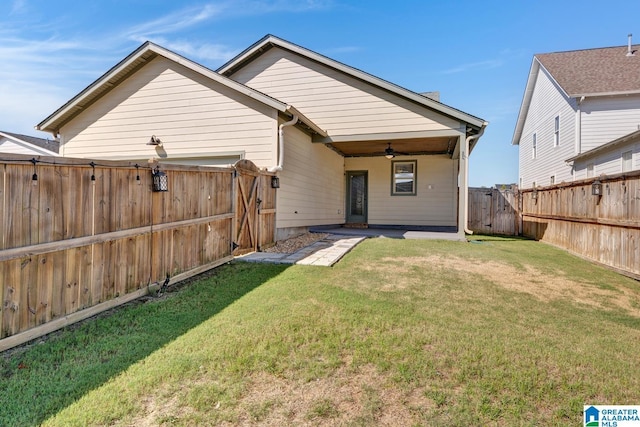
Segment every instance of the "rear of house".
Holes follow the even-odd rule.
[[[231,164],[240,159],[250,160],[260,167],[278,174],[280,187],[277,194],[276,225],[278,238],[301,232],[312,226],[333,225],[435,227],[455,230],[463,237],[466,226],[466,205],[468,157],[487,124],[483,120],[273,36],[266,36],[215,72],[151,43],[144,45],[41,123],[38,127],[59,137],[63,156],[132,160],[203,165]],[[147,145],[152,134],[160,143]]]

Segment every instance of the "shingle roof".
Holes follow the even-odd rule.
[[[59,154],[59,142],[54,140],[47,139],[30,136],[3,131],[0,131],[0,133],[7,135],[22,141]]]
[[[574,97],[586,95],[597,95],[640,92],[640,45],[632,45],[635,56],[627,56],[628,47],[624,46],[538,54],[534,56],[569,96]]]

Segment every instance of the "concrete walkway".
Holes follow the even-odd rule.
[[[336,263],[360,242],[370,237],[381,237],[407,239],[438,239],[460,241],[465,241],[459,237],[457,233],[433,231],[412,231],[397,229],[354,229],[337,227],[314,230],[318,232],[329,233],[327,237],[299,250],[292,254],[256,252],[237,257],[238,260],[249,262],[256,262],[282,264],[291,264],[325,266],[331,266]]]
[[[350,236],[330,234],[323,239],[303,248],[292,254],[280,253],[255,252],[236,258],[242,261],[283,264],[294,264],[324,266],[332,266],[351,250],[355,246],[366,238],[365,236]]]

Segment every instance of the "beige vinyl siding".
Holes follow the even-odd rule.
[[[459,128],[459,122],[402,98],[325,66],[279,48],[273,48],[231,76],[231,78],[294,106],[331,135],[369,134],[401,131],[405,132]]]
[[[555,183],[572,181],[571,167],[564,161],[575,154],[575,142],[576,120],[575,100],[567,98],[545,71],[541,68],[538,74],[533,95],[527,112],[519,145],[519,172],[522,188],[531,188],[533,181],[538,185],[547,185],[550,181],[550,177],[554,176]],[[560,118],[560,129],[559,144],[554,146],[555,122],[556,115]],[[534,132],[536,136],[536,155],[533,159],[533,136]]]
[[[276,164],[277,114],[275,110],[162,57],[157,57],[90,107],[61,129],[64,157],[121,158],[177,157],[200,156],[204,153],[216,154],[243,151],[246,157],[263,168]],[[146,145],[152,135],[158,136],[163,143],[163,148],[156,148]]]
[[[582,105],[582,152],[588,151],[622,136],[638,130],[640,126],[640,95],[628,95],[626,96],[616,96],[591,98],[587,97]]]
[[[345,158],[345,171],[368,171],[368,224],[381,225],[453,226],[457,226],[457,176],[458,162],[445,156],[401,156],[394,159],[399,161],[406,160],[417,160],[417,194],[413,196],[391,196],[391,161],[383,157],[359,158]]]
[[[282,172],[280,172],[280,188],[277,192],[277,218],[276,227],[280,229],[294,227],[303,227],[316,225],[339,224],[344,222],[344,198],[345,191],[343,158],[322,144],[311,143],[311,137],[296,127],[285,127],[285,152]]]

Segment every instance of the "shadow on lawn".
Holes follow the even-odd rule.
[[[129,367],[221,311],[232,303],[273,277],[283,272],[288,267],[281,265],[273,265],[239,263],[220,267],[182,283],[160,298],[147,297],[60,331],[21,348],[10,350],[0,355],[0,425],[37,425]]]

